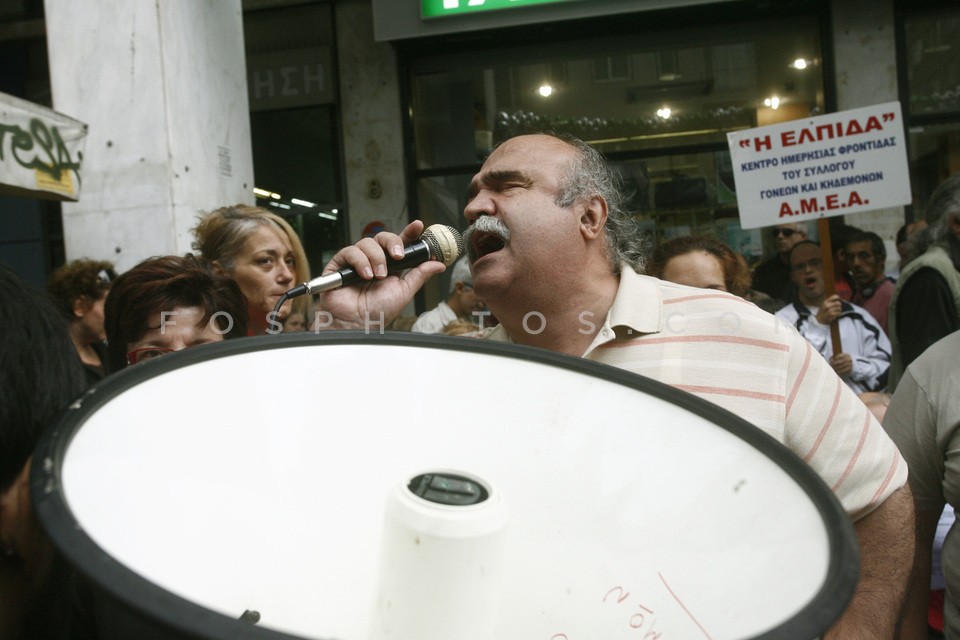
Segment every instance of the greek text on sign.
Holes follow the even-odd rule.
[[[746,229],[815,219],[908,204],[912,201],[900,104],[892,102],[883,104],[730,133],[728,137],[742,228]]]

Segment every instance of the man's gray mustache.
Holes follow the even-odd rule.
[[[481,232],[495,235],[502,239],[504,243],[508,243],[510,239],[510,231],[501,220],[488,216],[481,216],[463,232],[463,241],[471,262],[477,258],[475,253],[472,241],[472,237],[475,232]]]

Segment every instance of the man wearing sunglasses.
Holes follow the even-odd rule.
[[[777,254],[759,264],[754,271],[754,288],[785,303],[793,301],[795,289],[791,279],[791,272],[789,264],[789,253],[793,246],[807,238],[807,234],[803,226],[798,223],[785,223],[774,227],[769,230],[776,243]]]

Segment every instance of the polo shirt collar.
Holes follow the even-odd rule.
[[[658,280],[651,277],[637,274],[629,264],[625,263],[621,267],[620,283],[613,303],[600,329],[591,344],[583,355],[585,356],[602,344],[618,339],[629,340],[643,334],[658,333],[663,330],[664,323],[663,298]],[[486,338],[504,342],[513,342],[502,326],[499,325],[481,334]]]
[[[588,354],[599,345],[615,340],[631,340],[643,334],[657,333],[662,331],[664,323],[663,299],[658,280],[651,277],[637,274],[630,265],[624,263],[621,267],[620,283],[613,303],[602,326],[584,355]]]

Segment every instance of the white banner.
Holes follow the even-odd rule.
[[[80,191],[80,175],[87,125],[48,108],[0,92],[0,195],[9,195],[61,200],[78,200]]]
[[[899,101],[813,117],[727,134],[733,167],[741,227],[747,229],[792,222],[798,222],[908,204],[912,201],[902,118]]]

